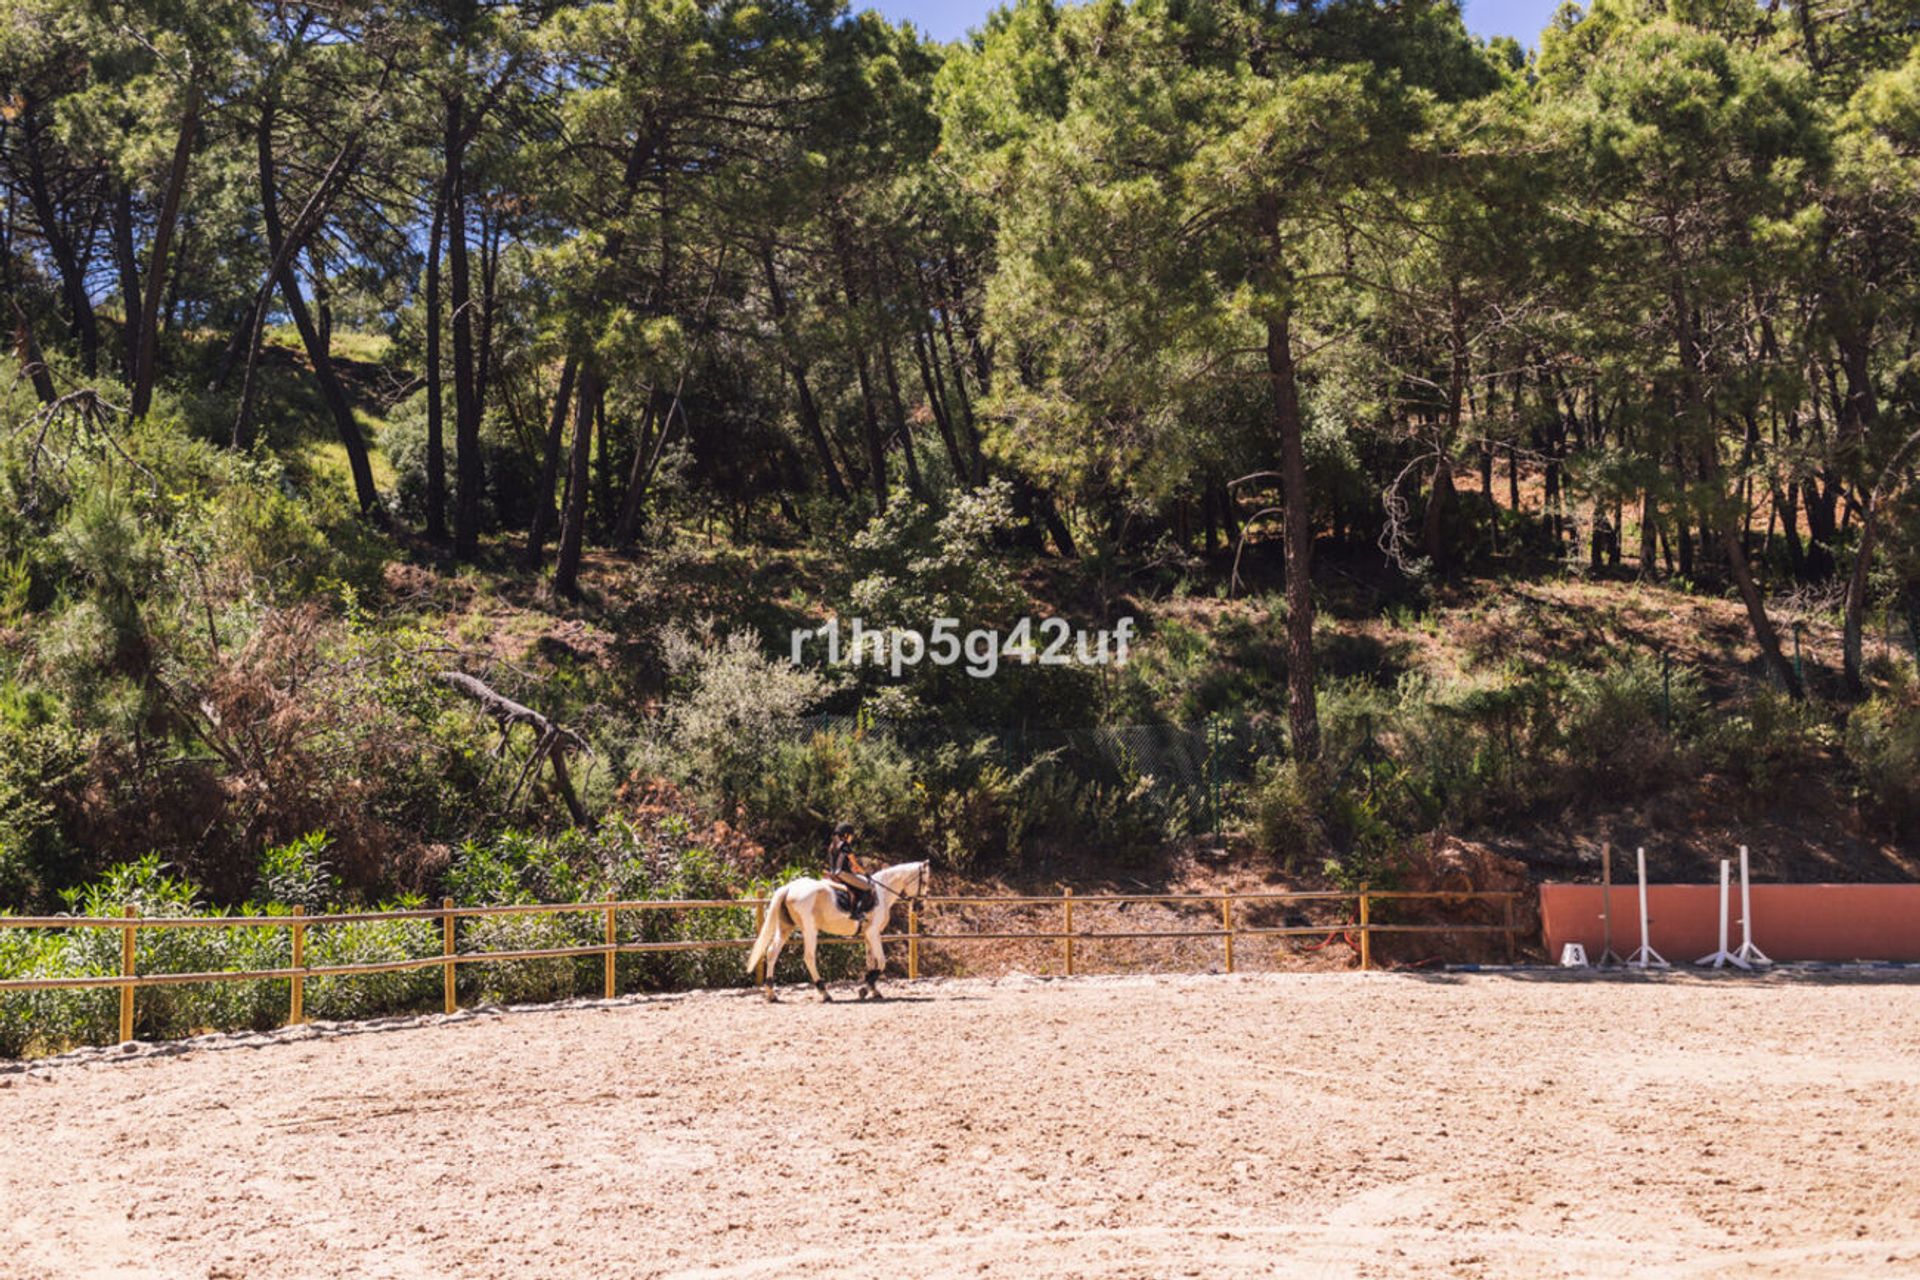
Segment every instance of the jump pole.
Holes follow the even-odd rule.
[[[1622,964],[1622,959],[1612,946],[1611,915],[1611,842],[1602,842],[1602,869],[1603,879],[1602,910],[1601,914],[1603,941],[1602,951],[1596,963],[1600,967]]]
[[[1729,884],[1730,874],[1730,860],[1722,859],[1721,864],[1719,903],[1719,947],[1717,951],[1698,960],[1696,964],[1720,969],[1729,963],[1743,970],[1751,968],[1748,962],[1728,949]]]
[[[1647,882],[1644,847],[1639,847],[1637,851],[1640,945],[1626,962],[1629,967],[1644,969],[1649,967],[1670,968],[1669,963],[1650,946]]]
[[[1749,849],[1743,844],[1740,848],[1742,946],[1735,954],[1735,963],[1741,963],[1743,968],[1758,965],[1770,966],[1773,962],[1753,943],[1751,935],[1751,913],[1749,867]],[[1722,945],[1724,949],[1725,941],[1723,932]]]

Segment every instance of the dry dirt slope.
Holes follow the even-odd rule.
[[[1552,974],[1421,977],[1379,973],[925,983],[882,1005],[764,1004],[738,993],[472,1015],[401,1026],[235,1038],[121,1061],[109,1054],[0,1073],[0,1273],[9,1276],[768,1276],[827,1271],[858,1276],[1857,1276],[1919,1273],[1920,986],[1846,978],[1563,980]]]

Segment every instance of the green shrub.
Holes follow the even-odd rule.
[[[1567,680],[1562,733],[1571,786],[1615,800],[1641,795],[1674,778],[1679,769],[1675,734],[1689,729],[1698,722],[1702,704],[1697,678],[1685,668],[1674,670],[1669,681],[1652,655],[1637,654],[1594,672],[1578,672]]]
[[[663,636],[663,652],[677,688],[666,712],[667,736],[694,780],[706,788],[729,819],[780,746],[796,734],[800,715],[819,698],[825,687],[819,676],[792,666],[784,657],[769,657],[751,635],[739,631],[722,639],[709,630],[696,633],[675,630]]]
[[[81,855],[68,835],[64,817],[72,814],[85,781],[87,756],[83,735],[69,723],[27,723],[8,717],[0,719],[0,903],[29,907],[49,902],[54,892],[67,886],[81,870]]]
[[[265,850],[261,856],[257,894],[262,901],[289,907],[299,906],[311,914],[323,911],[327,903],[339,897],[339,883],[325,857],[329,842],[325,832],[315,832],[295,841]]]
[[[1324,848],[1326,835],[1321,816],[1323,800],[1316,770],[1293,760],[1263,760],[1251,791],[1250,806],[1254,835],[1260,847],[1283,860],[1284,865],[1292,868],[1307,864]]]
[[[1853,710],[1848,720],[1844,740],[1845,754],[1857,773],[1867,801],[1883,814],[1897,834],[1911,830],[1920,818],[1920,686],[1903,678],[1892,690],[1877,695]]]
[[[1765,796],[1775,788],[1822,766],[1826,751],[1836,744],[1838,736],[1811,701],[1796,701],[1773,689],[1760,689],[1729,714],[1718,715],[1699,737],[1699,749],[1703,763],[1742,785],[1752,796]]]
[[[424,967],[399,971],[317,977],[306,981],[305,1004],[309,1018],[335,1020],[439,1010],[443,976],[438,968]],[[442,951],[442,926],[433,918],[377,921],[354,921],[309,927],[306,934],[305,961],[313,967],[385,963],[438,956]],[[380,904],[376,910],[417,910],[426,905],[424,898],[408,895]]]

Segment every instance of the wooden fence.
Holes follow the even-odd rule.
[[[130,905],[121,917],[0,917],[0,929],[111,929],[121,934],[121,963],[118,975],[0,980],[0,991],[118,988],[120,1040],[132,1040],[135,992],[141,988],[199,983],[288,980],[290,1025],[304,1022],[304,983],[309,978],[376,974],[439,967],[443,973],[443,1002],[446,1013],[457,1010],[456,971],[459,965],[598,956],[604,957],[604,996],[617,996],[616,960],[622,954],[751,947],[754,937],[643,942],[618,942],[618,917],[626,913],[671,910],[754,909],[755,937],[764,919],[767,899],[665,900],[460,907],[449,898],[437,909],[306,915],[299,907],[287,916],[143,917]],[[1234,972],[1237,937],[1355,935],[1362,969],[1372,969],[1372,936],[1384,933],[1503,933],[1510,960],[1517,942],[1513,892],[1425,892],[1373,891],[1364,885],[1356,892],[1321,891],[1224,894],[1074,895],[1070,889],[1053,896],[927,897],[920,901],[927,906],[1053,906],[1061,912],[1058,932],[923,932],[919,907],[909,907],[906,931],[886,934],[884,941],[906,943],[908,978],[919,978],[921,943],[959,944],[1003,940],[1061,943],[1064,974],[1075,974],[1075,943],[1125,939],[1167,940],[1215,937],[1222,941],[1225,971]],[[135,958],[138,931],[238,927],[291,929],[291,964],[286,968],[179,973],[137,973]],[[318,926],[430,919],[441,923],[442,955],[371,963],[313,966],[305,962],[305,931]],[[516,915],[598,913],[604,922],[602,943],[507,951],[461,952],[457,948],[459,919]],[[1074,928],[1075,907],[1146,903],[1207,907],[1219,910],[1220,926],[1201,929],[1093,931]],[[1374,903],[1399,900],[1496,901],[1502,903],[1502,924],[1404,924],[1373,921]],[[1238,921],[1241,905],[1306,901],[1353,903],[1353,912],[1345,923],[1252,928]],[[855,945],[859,938],[826,940]]]

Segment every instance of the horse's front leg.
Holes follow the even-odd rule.
[[[861,999],[871,996],[876,999],[882,998],[877,983],[885,968],[884,946],[881,940],[882,923],[877,916],[867,930],[866,937],[869,965],[864,980],[865,984],[861,992]]]
[[[810,918],[805,918],[803,922],[805,963],[823,1002],[831,1002],[832,998],[820,974],[817,963],[818,927]]]

